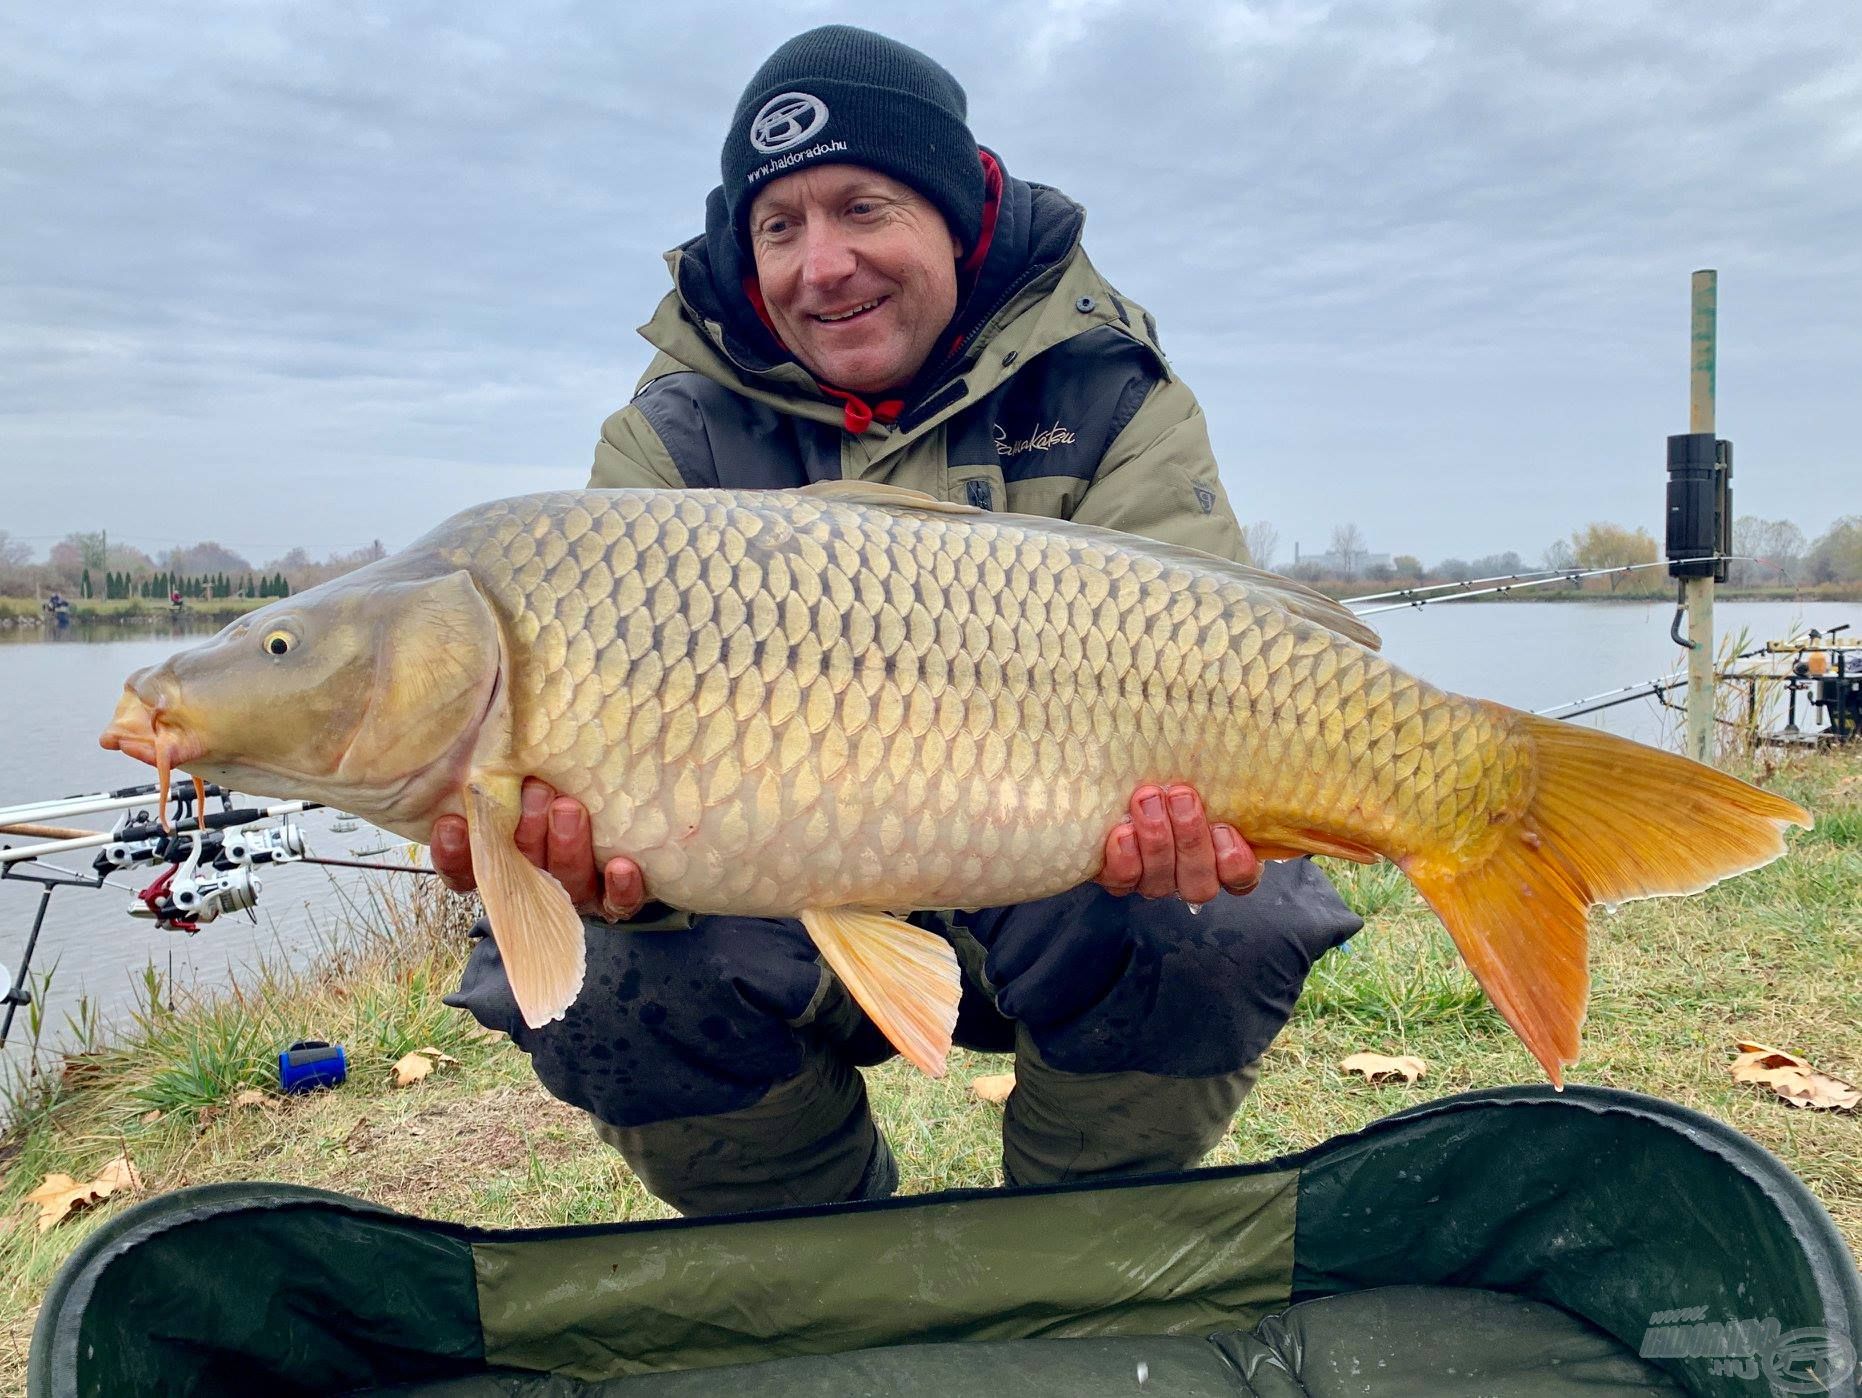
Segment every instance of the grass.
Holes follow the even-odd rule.
[[[61,1261],[114,1202],[41,1235],[20,1201],[50,1171],[84,1178],[127,1149],[153,1192],[217,1180],[264,1178],[339,1190],[410,1212],[506,1228],[666,1216],[578,1113],[541,1091],[520,1052],[440,1003],[463,959],[470,904],[425,889],[356,912],[364,931],[310,973],[273,973],[215,999],[176,995],[151,971],[132,1023],[111,1043],[60,1061],[14,1089],[15,1123],[0,1145],[0,1391],[19,1390],[36,1303]],[[1726,1121],[1780,1154],[1828,1207],[1853,1248],[1862,1248],[1862,1116],[1800,1113],[1729,1079],[1734,1040],[1752,1039],[1790,1049],[1854,1082],[1862,1076],[1862,752],[1792,755],[1761,777],[1817,813],[1817,830],[1793,836],[1791,857],[1690,899],[1634,903],[1593,920],[1593,990],[1582,1061],[1569,1078],[1669,1097]],[[1537,1067],[1488,1005],[1432,915],[1394,869],[1337,864],[1328,869],[1368,927],[1317,965],[1291,1023],[1268,1054],[1259,1083],[1212,1163],[1263,1159],[1308,1146],[1425,1099],[1474,1088],[1541,1079]],[[912,1192],[999,1182],[999,1111],[968,1094],[973,1076],[1004,1070],[1003,1060],[958,1052],[948,1078],[935,1082],[892,1062],[868,1073],[874,1104]],[[240,1107],[236,1094],[275,1083],[277,1049],[304,1037],[344,1042],[352,1070],[343,1090]],[[1420,1084],[1372,1086],[1337,1071],[1341,1058],[1361,1049],[1420,1055],[1430,1067]],[[390,1065],[406,1051],[431,1045],[459,1059],[408,1090],[389,1086]]]

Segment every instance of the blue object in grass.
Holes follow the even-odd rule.
[[[301,1093],[320,1088],[340,1086],[348,1073],[343,1045],[318,1041],[299,1041],[278,1056],[281,1089],[288,1094]]]

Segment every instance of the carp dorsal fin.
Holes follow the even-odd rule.
[[[844,479],[816,482],[798,489],[798,493],[833,502],[956,514],[983,514],[987,512],[973,505],[941,500],[924,492],[877,482]]]
[[[946,939],[884,913],[843,908],[804,910],[799,917],[828,966],[885,1035],[911,1063],[933,1077],[943,1076],[961,994],[961,980],[954,950]]]
[[[556,879],[530,863],[512,841],[520,810],[521,780],[474,771],[467,778],[464,803],[474,874],[513,994],[528,1026],[536,1029],[562,1016],[581,990],[585,974],[586,952],[583,927],[569,894]]]

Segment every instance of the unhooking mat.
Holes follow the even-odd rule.
[[[29,1396],[417,1394],[438,1398],[687,1398],[691,1395],[964,1394],[1429,1398],[1835,1393],[1859,1398],[1854,1346],[1862,1324],[1862,1280],[1826,1212],[1780,1161],[1736,1131],[1671,1103],[1606,1089],[1525,1087],[1469,1094],[1421,1106],[1301,1153],[1261,1164],[1041,1189],[960,1192],[863,1204],[695,1220],[505,1232],[413,1219],[339,1196],[270,1184],[206,1186],[153,1199],[103,1223],[47,1292],[31,1354]]]

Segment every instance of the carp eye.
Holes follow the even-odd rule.
[[[295,637],[286,630],[274,630],[265,637],[263,644],[266,651],[273,656],[284,656],[295,646]]]

